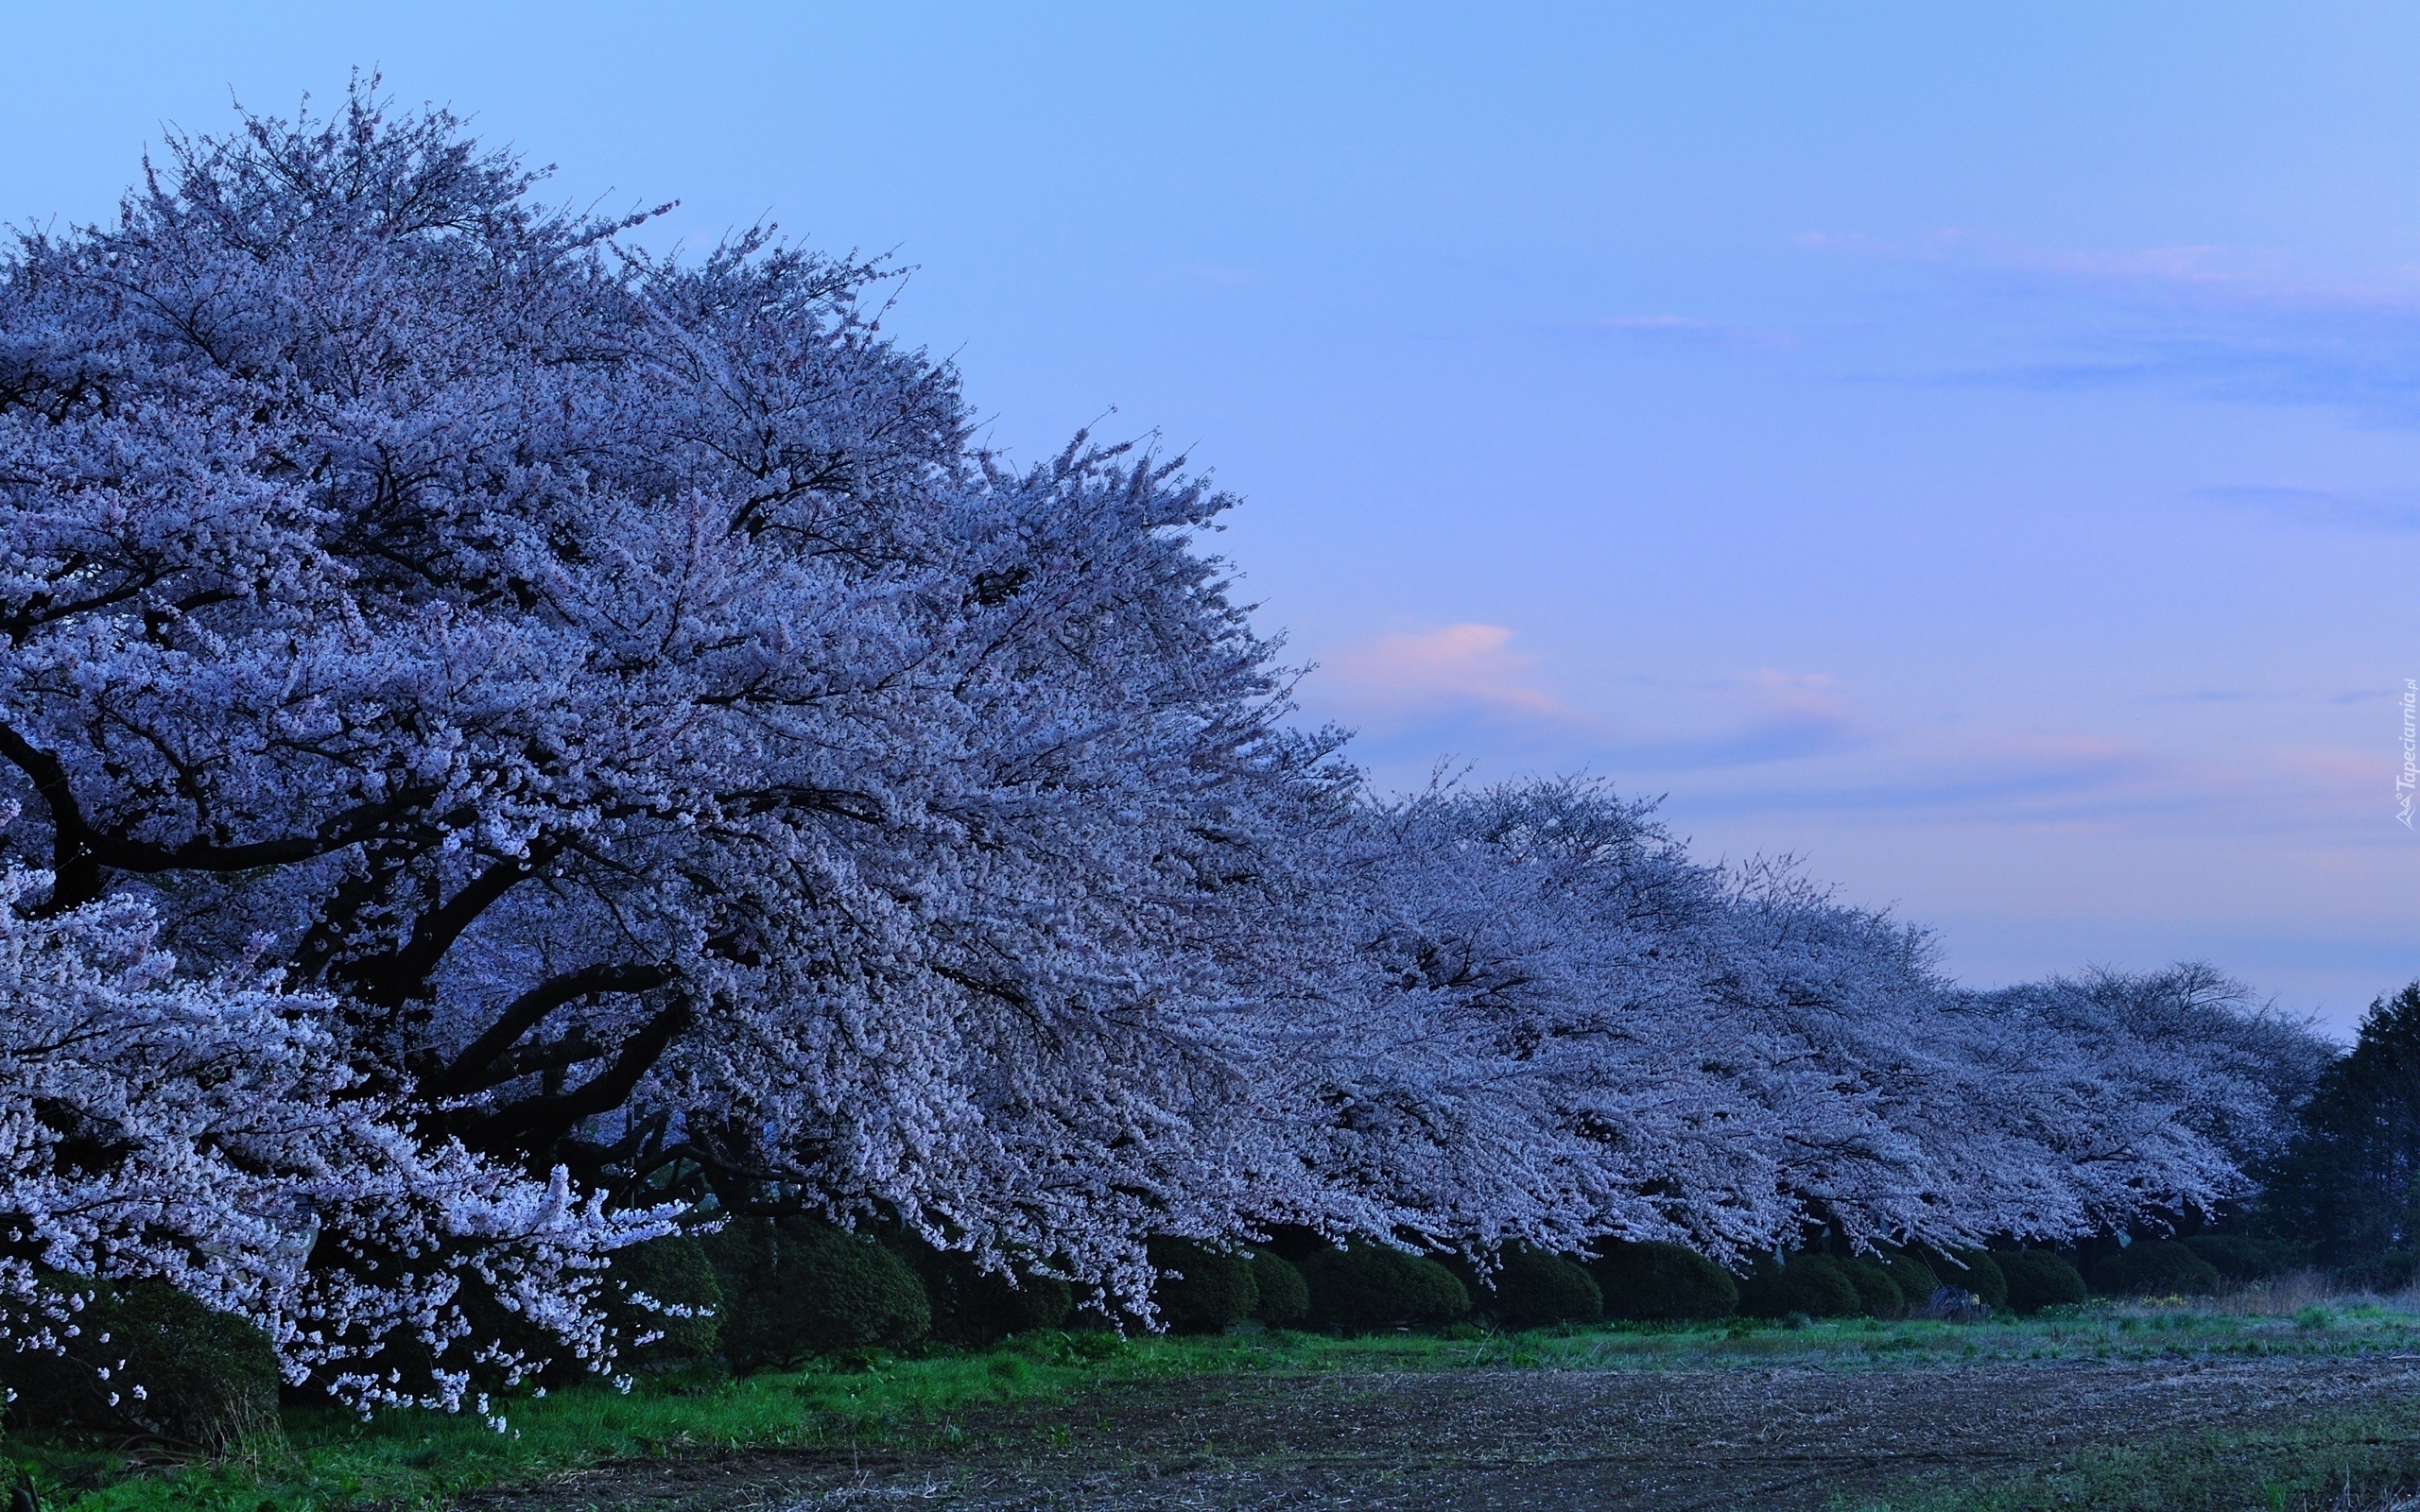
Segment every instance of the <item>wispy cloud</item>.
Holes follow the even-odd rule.
[[[2361,284],[2300,275],[2272,255],[2210,243],[2111,249],[2056,248],[2017,242],[1946,227],[1924,236],[1897,240],[1816,231],[1799,233],[1792,242],[1809,249],[1877,260],[1937,265],[2019,277],[2029,276],[2066,287],[2083,282],[2202,298],[2221,296],[2239,305],[2337,311],[2399,312],[2420,317],[2420,270],[2396,269]]]
[[[1508,627],[1478,623],[1463,623],[1427,629],[1398,631],[1338,649],[1323,659],[1325,696],[1363,714],[1391,718],[1480,712],[1530,720],[1570,721],[1580,716],[1537,684],[1529,656],[1510,649],[1513,632]]]
[[[2312,524],[2399,531],[2420,529],[2420,494],[2402,491],[2380,493],[2287,486],[2254,485],[2207,488],[2196,490],[2194,497],[2214,504],[2265,513]]]
[[[1999,732],[1947,741],[1900,740],[1857,769],[1784,792],[1736,795],[1734,800],[1754,808],[1940,816],[1946,813],[1979,822],[2018,823],[2068,822],[2198,801],[2196,784],[2182,780],[2172,761],[2157,749],[2106,737]]]
[[[1493,771],[1594,770],[1637,792],[1665,792],[1698,816],[1802,814],[1858,826],[2157,834],[2384,835],[2379,796],[2392,785],[2383,752],[2256,745],[2239,750],[2157,726],[2142,732],[2013,727],[1988,717],[1944,726],[1878,718],[1829,673],[1765,667],[1715,678],[1602,684],[1579,696],[1522,650],[1509,627],[1467,623],[1392,632],[1333,651],[1303,693],[1314,717],[1340,717],[1362,730],[1357,748],[1384,784],[1417,785],[1442,753],[1484,751]],[[2223,687],[2187,690],[2159,701],[2197,728],[2219,712],[2277,696]]]
[[[1628,720],[1577,704],[1553,689],[1531,657],[1513,648],[1513,632],[1506,627],[1465,623],[1387,634],[1328,652],[1303,696],[1318,716],[1340,718],[1362,727],[1366,747],[1382,760],[1408,756],[1424,771],[1430,753],[1479,743],[1500,751],[1513,748],[1546,765],[1654,777],[1795,761],[1841,751],[1866,738],[1849,701],[1828,675],[1764,669],[1663,690],[1654,708]]]
[[[1683,701],[1694,709],[1699,730],[1666,737],[1610,741],[1599,746],[1594,759],[1608,769],[1669,774],[1766,765],[1832,754],[1859,744],[1866,738],[1852,706],[1828,673],[1792,673],[1765,668],[1681,691]]]
[[[1788,783],[1742,782],[1702,788],[1689,800],[1699,813],[1823,813],[1862,823],[2131,833],[2177,833],[2179,826],[2212,834],[2309,836],[2325,829],[2385,837],[2381,805],[2392,777],[2382,757],[2318,748],[2268,751],[2234,759],[2185,753],[2143,740],[2097,734],[1976,730],[1945,740],[1902,730],[1844,760],[1810,769]]]
[[[1557,329],[1579,335],[1647,345],[1742,350],[1775,350],[1797,346],[1799,338],[1787,333],[1669,314],[1621,316],[1564,323]]]
[[[2243,703],[2253,697],[2252,693],[2238,689],[2204,689],[2145,695],[2140,701],[2153,705],[2204,705]]]
[[[2420,424],[2420,276],[2399,268],[2362,282],[2309,278],[2257,253],[2200,244],[2101,250],[2031,247],[1950,229],[1910,241],[1812,231],[1794,239],[1806,249],[1913,269],[1964,292],[1971,303],[1961,339],[1993,350],[1987,357],[1939,350],[1921,370],[1881,374],[1896,381],[1945,385],[2002,385],[2058,391],[2161,384],[2212,400],[2341,407],[2387,424]]]

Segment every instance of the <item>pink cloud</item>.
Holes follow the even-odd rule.
[[[1513,633],[1509,627],[1464,622],[1434,629],[1394,632],[1335,652],[1323,661],[1322,691],[1361,711],[1386,714],[1430,713],[1460,708],[1557,720],[1576,719],[1576,713],[1533,682],[1529,656],[1509,649]]]
[[[1827,673],[1791,673],[1764,667],[1737,679],[1762,714],[1843,726],[1852,722],[1852,709],[1839,690],[1834,678]]]

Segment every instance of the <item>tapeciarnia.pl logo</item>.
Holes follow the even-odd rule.
[[[2420,784],[2420,679],[2407,678],[2401,700],[2401,768],[2396,777],[2397,820],[2409,830],[2415,830],[2413,813],[2415,786]]]

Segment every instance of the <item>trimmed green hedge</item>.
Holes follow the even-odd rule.
[[[12,1425],[39,1431],[76,1429],[152,1438],[217,1454],[283,1436],[277,1408],[281,1378],[269,1337],[246,1319],[214,1311],[168,1284],[152,1280],[114,1282],[76,1280],[70,1284],[94,1296],[75,1319],[76,1333],[63,1355],[20,1351],[0,1355],[0,1381],[17,1394],[7,1414]]]
[[[1992,1255],[1979,1248],[1947,1252],[1937,1260],[1927,1263],[1942,1284],[1968,1292],[1995,1310],[2007,1307],[2009,1292],[2007,1280]]]
[[[660,1369],[711,1357],[718,1348],[723,1299],[720,1282],[704,1244],[689,1235],[672,1235],[613,1252],[603,1297],[606,1319],[625,1344],[619,1363],[640,1368]],[[638,1304],[633,1294],[690,1312],[691,1315],[679,1317]],[[663,1335],[652,1343],[632,1347],[626,1342],[649,1332]]]
[[[1270,1250],[1253,1250],[1250,1262],[1258,1297],[1251,1316],[1268,1327],[1290,1327],[1302,1323],[1309,1314],[1309,1292],[1303,1275],[1295,1265]]]
[[[2204,1234],[2180,1241],[2197,1256],[2212,1266],[2221,1278],[2240,1282],[2262,1279],[2294,1269],[2303,1261],[2300,1251],[2293,1246],[2281,1240],[2225,1234]]]
[[[1075,1308],[1072,1287],[1063,1280],[1022,1272],[1012,1275],[980,1269],[971,1258],[961,1252],[938,1249],[912,1235],[895,1235],[889,1243],[923,1282],[932,1315],[931,1337],[942,1343],[980,1348],[1019,1333],[1063,1327]]]
[[[2218,1271],[2183,1244],[2171,1241],[2138,1242],[2097,1263],[2090,1278],[2093,1291],[2113,1295],[2145,1296],[2206,1294],[2217,1288]]]
[[[1897,1317],[1907,1309],[1908,1300],[1895,1280],[1882,1264],[1871,1257],[1856,1256],[1837,1262],[1858,1294],[1862,1314],[1879,1318]]]
[[[2031,1249],[1995,1253],[1994,1260],[2005,1279],[2008,1308],[2022,1315],[2030,1315],[2048,1306],[2082,1303],[2088,1296],[2083,1276],[2072,1263],[2053,1250]]]
[[[1852,1280],[1837,1261],[1820,1253],[1803,1252],[1790,1257],[1783,1265],[1763,1259],[1739,1288],[1739,1311],[1754,1317],[1780,1318],[1795,1313],[1815,1318],[1857,1315],[1864,1304]]]
[[[899,1347],[925,1336],[933,1313],[918,1276],[891,1251],[871,1239],[809,1217],[735,1218],[705,1243],[724,1300],[719,1336],[733,1369],[741,1372],[794,1365],[810,1356],[869,1347]]]
[[[1502,1253],[1480,1305],[1492,1313],[1500,1326],[1515,1331],[1569,1322],[1596,1322],[1604,1316],[1604,1298],[1597,1282],[1582,1266],[1565,1257],[1523,1246],[1513,1246]]]
[[[1462,1282],[1436,1260],[1376,1245],[1357,1244],[1344,1250],[1323,1249],[1313,1252],[1300,1267],[1309,1293],[1312,1326],[1343,1333],[1363,1333],[1398,1326],[1439,1326],[1469,1312],[1471,1299]]]
[[[1251,1259],[1243,1254],[1216,1251],[1189,1240],[1163,1237],[1150,1241],[1149,1259],[1158,1274],[1153,1290],[1153,1303],[1169,1332],[1180,1333],[1218,1333],[1251,1315],[1258,1302],[1258,1287]]]
[[[1908,1307],[1912,1310],[1926,1307],[1943,1282],[1933,1270],[1923,1261],[1907,1252],[1886,1252],[1878,1258],[1878,1262],[1898,1288]]]
[[[1606,1244],[1589,1268],[1601,1292],[1607,1316],[1644,1321],[1699,1321],[1728,1316],[1738,1308],[1740,1293],[1737,1280],[1719,1265],[1685,1246],[1668,1242],[1613,1242]]]

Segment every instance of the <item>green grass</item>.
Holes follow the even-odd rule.
[[[1241,1373],[1427,1372],[1488,1369],[1616,1370],[1806,1366],[1837,1370],[1883,1370],[1963,1362],[2420,1351],[2420,1314],[2374,1305],[2307,1310],[2294,1317],[2216,1315],[2186,1309],[2099,1305],[2057,1316],[1965,1325],[1860,1320],[1789,1328],[1747,1322],[1685,1329],[1619,1326],[1491,1335],[1468,1330],[1348,1340],[1288,1332],[1191,1339],[1054,1333],[1031,1335],[985,1353],[943,1352],[758,1377],[690,1392],[646,1383],[624,1395],[592,1384],[508,1403],[502,1434],[472,1416],[389,1413],[366,1423],[329,1411],[289,1414],[285,1443],[217,1463],[153,1464],[59,1444],[7,1443],[7,1456],[31,1472],[58,1512],[163,1512],[169,1507],[241,1512],[326,1512],[355,1506],[427,1508],[469,1488],[518,1483],[603,1461],[724,1449],[947,1444],[981,1424],[966,1421],[1002,1404],[1045,1406],[1102,1383]],[[2271,1464],[2282,1495],[2301,1499],[2333,1476],[2373,1477],[2382,1465],[2420,1463],[2415,1421],[2375,1415],[2316,1418],[2256,1443],[2100,1452],[2028,1479],[2003,1500],[1960,1501],[1959,1507],[2191,1505],[2191,1500],[2111,1501],[2105,1487],[2197,1473],[2242,1475],[2242,1463]]]

